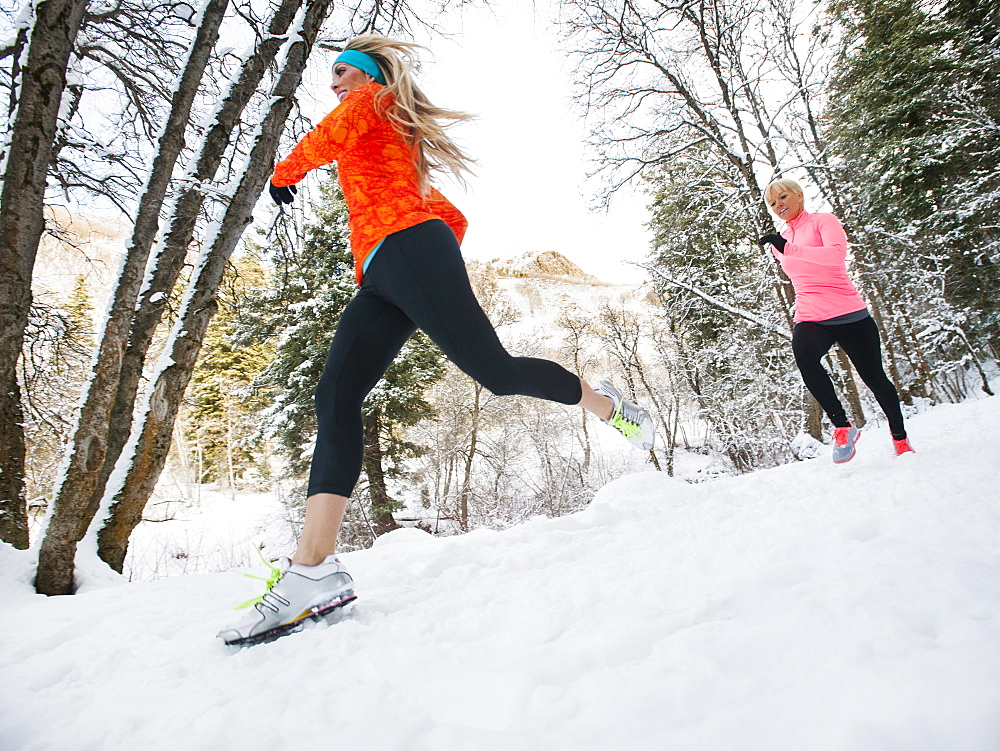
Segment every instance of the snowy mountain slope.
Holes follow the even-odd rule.
[[[69,295],[78,276],[84,276],[94,307],[103,312],[120,264],[120,260],[132,229],[119,217],[83,212],[71,214],[61,207],[53,207],[46,218],[59,229],[42,237],[32,277],[33,295],[65,301]],[[61,240],[54,239],[57,233]]]
[[[659,306],[652,291],[647,284],[609,284],[582,273],[548,274],[540,273],[535,264],[535,255],[529,253],[503,267],[503,274],[489,267],[476,267],[480,272],[489,275],[510,301],[519,316],[519,322],[512,327],[516,330],[525,330],[526,335],[534,337],[540,332],[558,333],[558,319],[565,314],[594,322],[602,307],[607,305],[614,309],[652,312]],[[557,268],[559,264],[573,265],[559,253],[547,253],[551,258],[548,262]]]
[[[1000,739],[1000,399],[936,408],[909,423],[917,454],[896,458],[883,430],[864,434],[855,461],[836,467],[825,458],[700,485],[687,485],[650,472],[627,477],[604,488],[586,511],[565,518],[539,519],[509,530],[438,539],[410,529],[387,535],[373,549],[343,556],[357,582],[360,600],[342,621],[233,654],[211,637],[233,615],[228,607],[258,592],[257,582],[230,574],[178,577],[138,584],[88,587],[75,597],[46,598],[30,594],[31,555],[1,547],[3,609],[0,613],[0,745],[5,749],[277,749],[298,748],[433,749],[897,749],[996,750]]]

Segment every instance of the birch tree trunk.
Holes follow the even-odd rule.
[[[117,282],[103,333],[95,355],[92,375],[80,408],[75,432],[66,449],[63,476],[57,488],[44,538],[39,551],[39,561],[35,584],[39,594],[59,595],[72,593],[74,561],[77,543],[84,535],[98,508],[93,498],[106,451],[108,426],[133,313],[152,245],[158,229],[160,208],[166,195],[175,164],[185,144],[184,135],[194,101],[213,49],[229,0],[208,0],[185,67],[174,93],[170,110],[138,209],[132,237]]]
[[[17,97],[16,112],[3,156],[3,186],[0,195],[0,435],[4,436],[0,444],[0,539],[22,549],[28,548],[28,531],[25,507],[24,471],[25,449],[20,388],[17,379],[17,367],[32,299],[31,282],[38,246],[44,227],[43,204],[49,166],[52,161],[61,99],[66,86],[67,65],[87,4],[87,0],[44,0],[38,4],[28,46],[26,63],[20,70],[21,81]]]
[[[252,211],[273,169],[275,152],[311,49],[333,0],[312,0],[306,5],[301,31],[292,38],[281,74],[271,93],[270,106],[260,125],[254,145],[241,173],[241,178],[216,232],[209,238],[190,285],[178,320],[167,343],[165,364],[148,388],[141,426],[119,465],[123,472],[121,484],[109,486],[109,513],[98,533],[98,543],[103,559],[117,571],[122,571],[130,534],[141,519],[143,510],[162,471],[170,445],[173,427],[180,404],[189,381],[208,326],[218,307],[217,294],[229,257],[252,218]]]

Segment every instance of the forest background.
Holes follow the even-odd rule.
[[[311,394],[340,311],[353,292],[343,206],[331,169],[310,176],[294,211],[276,212],[259,201],[276,158],[311,126],[314,89],[342,41],[366,30],[432,41],[461,29],[465,3],[210,0],[204,4],[47,0],[3,7],[2,80],[5,119],[0,171],[0,539],[18,548],[38,545],[37,591],[70,594],[78,544],[123,571],[132,530],[141,522],[164,468],[193,487],[209,481],[230,488],[277,488],[297,514],[312,435]],[[851,272],[882,331],[887,366],[910,410],[988,390],[998,351],[1000,231],[1000,58],[997,9],[974,2],[784,2],[753,6],[727,1],[669,4],[596,0],[564,0],[547,7],[554,43],[564,51],[593,166],[592,193],[605,208],[624,190],[645,196],[650,244],[642,265],[650,283],[637,293],[584,294],[553,309],[544,290],[568,269],[539,256],[531,293],[517,264],[481,263],[471,269],[481,299],[513,352],[555,357],[578,371],[611,375],[654,414],[662,441],[647,459],[653,467],[696,480],[813,457],[827,427],[801,385],[788,346],[793,298],[789,283],[755,239],[776,229],[761,192],[777,174],[803,179],[811,207],[832,209],[844,222],[852,245]],[[365,405],[366,467],[345,543],[360,547],[397,525],[404,505],[448,533],[578,510],[610,479],[635,469],[636,460],[597,450],[596,426],[574,410],[517,399],[498,400],[454,370],[430,343],[417,335]],[[114,206],[126,229],[108,300],[97,299],[86,276],[59,293],[31,288],[42,239],[89,253],[79,221],[91,206]],[[838,350],[827,362],[859,423],[879,415]],[[546,185],[548,166],[541,154],[523,168],[527,179]],[[537,86],[521,64],[511,86]],[[510,200],[509,216],[539,211]],[[570,285],[591,290],[601,286],[576,275]]]

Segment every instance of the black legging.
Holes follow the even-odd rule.
[[[801,322],[796,324],[793,331],[792,345],[796,363],[806,386],[819,403],[835,427],[845,427],[850,424],[844,409],[836,394],[830,377],[820,362],[835,342],[842,347],[864,382],[873,393],[887,418],[892,436],[897,439],[905,438],[906,434],[897,391],[883,369],[879,332],[874,320],[868,316],[859,321],[843,324],[825,324],[814,322]]]
[[[497,395],[520,394],[568,404],[578,404],[583,396],[580,379],[558,364],[547,360],[511,356],[505,349],[473,293],[457,241],[451,229],[441,220],[431,220],[393,234],[384,239],[364,276],[360,290],[343,311],[315,397],[318,431],[307,494],[324,492],[349,497],[362,469],[363,451],[362,403],[410,336],[420,327],[460,369]]]

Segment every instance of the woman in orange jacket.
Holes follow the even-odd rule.
[[[296,184],[311,170],[335,161],[349,213],[350,239],[359,291],[343,311],[316,394],[318,433],[310,474],[305,521],[298,547],[291,560],[285,558],[247,620],[218,634],[229,644],[259,643],[299,628],[306,619],[320,617],[353,599],[353,581],[333,553],[348,499],[361,472],[363,451],[362,403],[415,329],[422,329],[459,368],[497,395],[520,394],[583,407],[617,429],[633,444],[645,450],[652,449],[656,433],[648,413],[630,402],[606,379],[595,389],[563,367],[548,360],[511,356],[504,348],[473,293],[459,248],[468,222],[430,183],[431,171],[448,171],[460,179],[471,161],[446,133],[444,123],[468,120],[467,114],[435,107],[419,89],[411,73],[415,44],[370,35],[354,38],[334,63],[332,88],[341,103],[276,166],[269,191],[277,204],[292,203]]]

